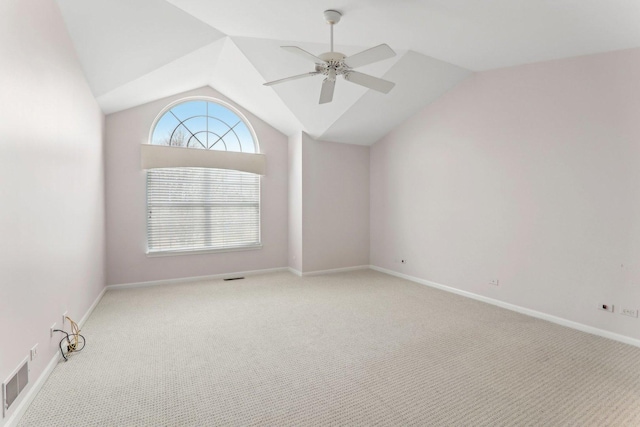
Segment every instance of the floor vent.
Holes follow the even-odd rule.
[[[224,281],[240,280],[245,278],[243,277],[234,277],[232,278],[225,278]]]
[[[3,397],[3,418],[5,417],[8,410],[27,385],[29,376],[28,359],[26,359],[2,385]]]

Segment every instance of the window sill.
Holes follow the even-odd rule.
[[[223,253],[244,251],[257,250],[262,249],[262,244],[257,244],[257,245],[235,248],[214,249],[202,250],[173,250],[157,251],[151,252],[147,251],[146,256],[149,257],[159,257],[176,256],[191,255],[210,254]]]

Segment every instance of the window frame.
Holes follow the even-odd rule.
[[[258,199],[257,203],[258,211],[258,243],[240,247],[218,248],[205,248],[188,250],[182,249],[151,250],[149,246],[149,197],[148,193],[149,189],[149,170],[145,170],[145,213],[146,219],[145,223],[146,257],[161,257],[219,253],[249,251],[262,249],[263,245],[262,240],[262,176],[258,174]],[[154,131],[160,119],[172,109],[178,105],[195,101],[201,101],[214,103],[228,109],[239,117],[243,122],[251,134],[256,154],[260,154],[260,146],[257,136],[253,127],[244,114],[235,107],[224,101],[216,98],[205,96],[192,96],[178,99],[166,105],[156,116],[150,128],[147,143],[152,144]],[[188,148],[186,149],[203,150],[198,148]]]
[[[254,153],[261,153],[260,148],[259,141],[254,129],[250,122],[242,112],[232,105],[222,100],[216,98],[205,96],[191,96],[189,97],[181,98],[170,103],[164,107],[154,119],[151,125],[147,141],[147,143],[152,144],[154,130],[157,124],[164,115],[171,109],[180,104],[193,101],[199,101],[212,102],[220,105],[230,110],[242,120],[250,132],[253,139],[256,151]]]

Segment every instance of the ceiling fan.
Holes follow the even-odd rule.
[[[264,83],[265,87],[297,79],[318,75],[326,76],[323,81],[319,100],[320,104],[328,103],[332,101],[337,76],[342,75],[345,80],[382,93],[387,93],[394,87],[395,83],[353,70],[355,68],[390,58],[397,54],[385,43],[348,57],[341,53],[333,51],[333,26],[340,21],[341,13],[334,10],[326,10],[323,15],[331,27],[331,50],[318,56],[312,54],[296,46],[281,46],[287,51],[300,56],[315,63],[315,71]]]

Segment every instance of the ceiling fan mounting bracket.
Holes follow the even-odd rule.
[[[340,21],[342,14],[339,12],[335,10],[327,10],[325,11],[324,12],[324,17],[327,22],[328,23],[332,25],[336,24]]]

